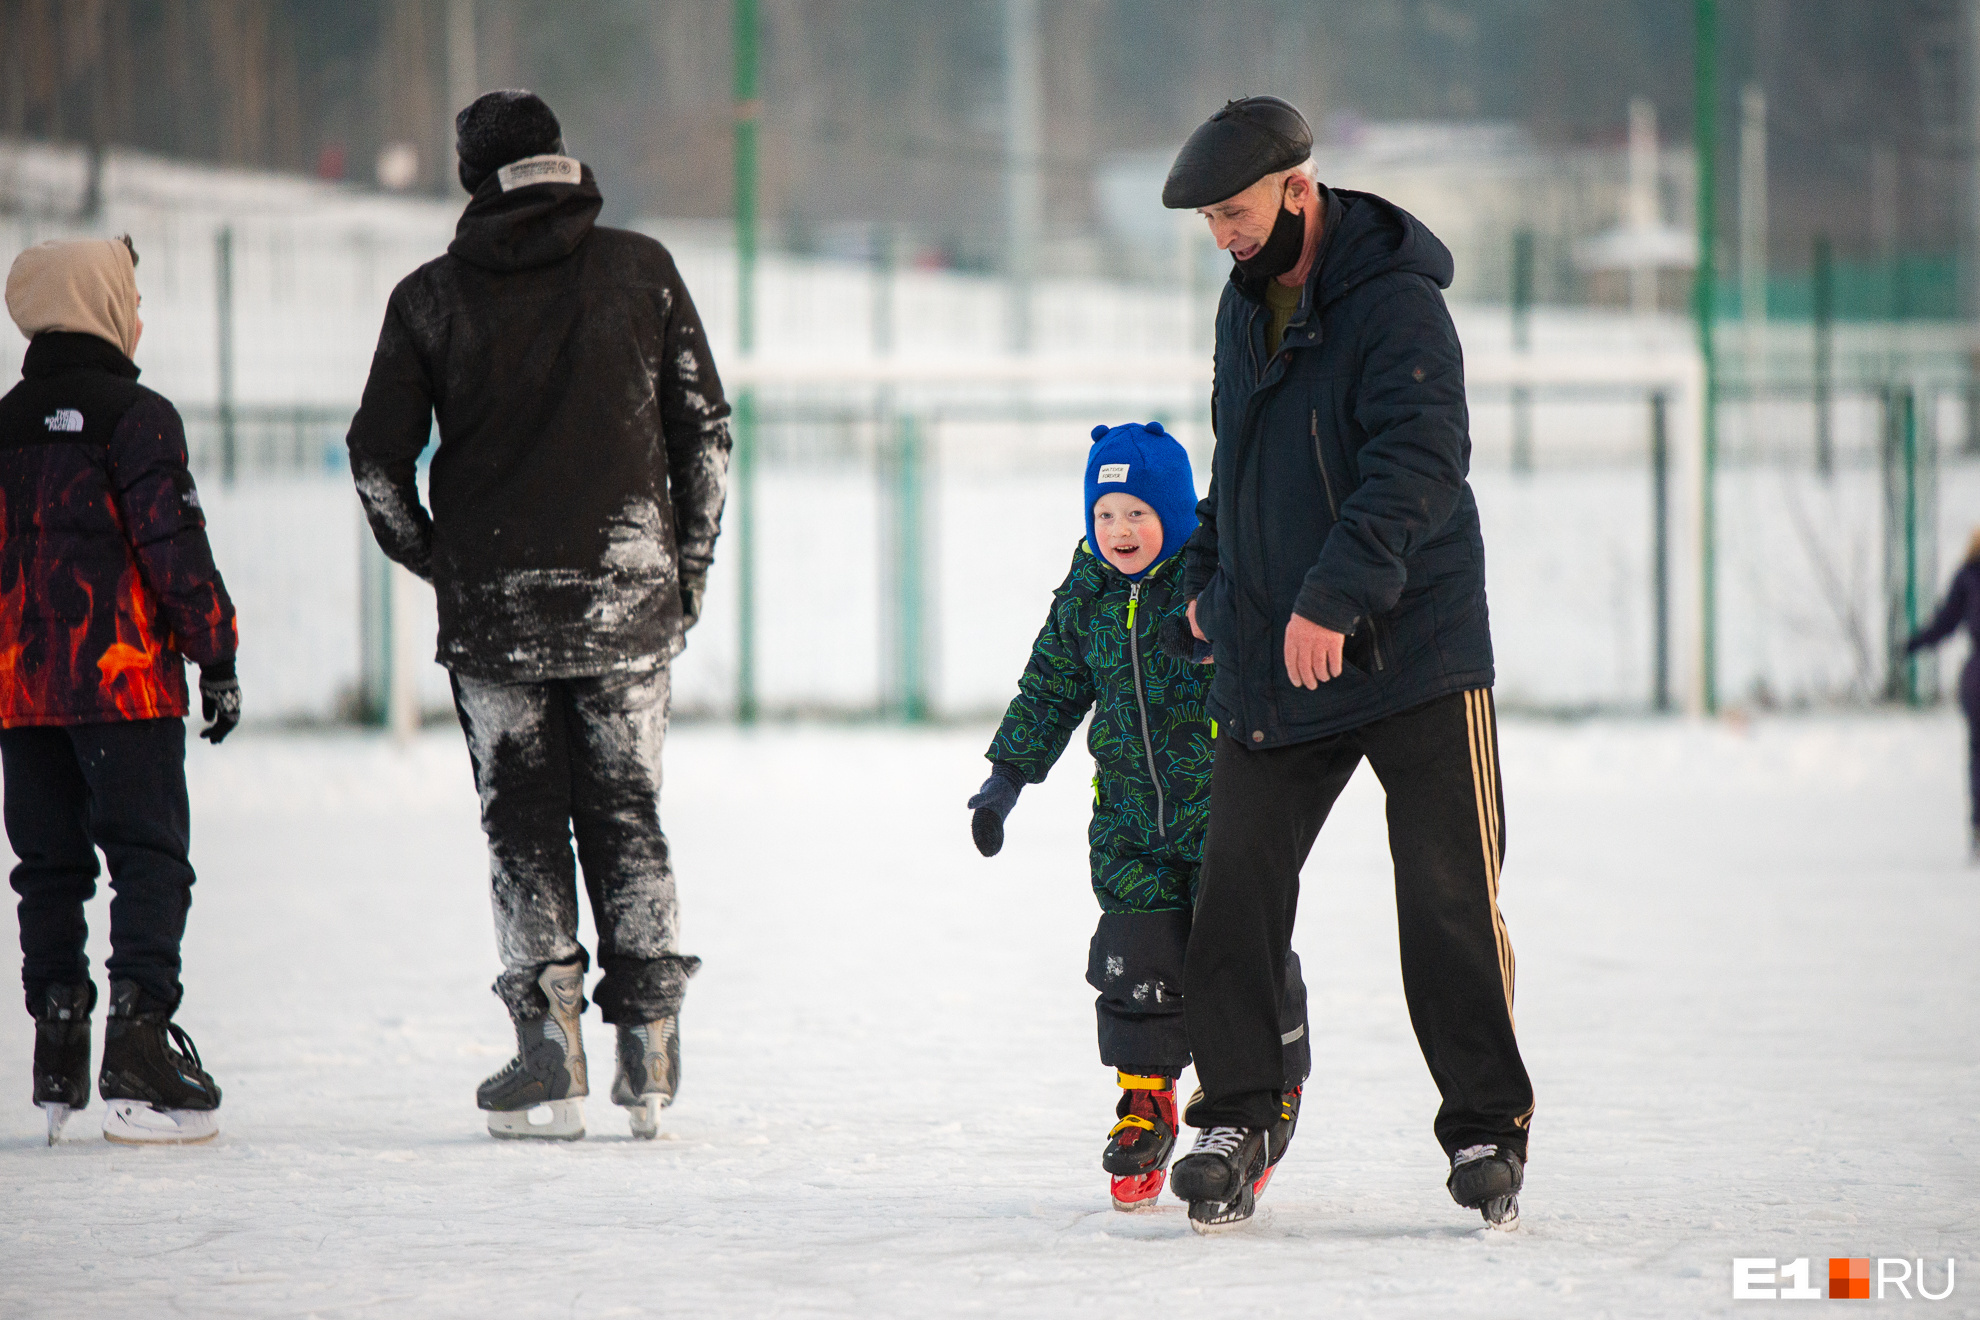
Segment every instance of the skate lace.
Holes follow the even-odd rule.
[[[1227,1158],[1241,1146],[1246,1136],[1245,1130],[1237,1127],[1216,1126],[1200,1131],[1191,1151],[1191,1155],[1212,1154]]]
[[[195,1045],[189,1035],[178,1024],[167,1022],[166,1027],[174,1047],[181,1056],[190,1061],[192,1068],[203,1073],[203,1063]]]

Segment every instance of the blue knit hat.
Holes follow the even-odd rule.
[[[1142,501],[1154,511],[1162,524],[1162,549],[1148,567],[1129,577],[1137,581],[1183,547],[1197,527],[1196,507],[1198,500],[1189,459],[1182,445],[1166,433],[1159,421],[1145,424],[1132,423],[1112,428],[1102,425],[1094,427],[1084,482],[1087,545],[1097,556],[1101,553],[1094,526],[1094,505],[1103,495],[1122,491]]]

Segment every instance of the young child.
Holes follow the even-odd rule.
[[[1173,653],[1188,648],[1181,549],[1196,528],[1196,493],[1187,453],[1158,423],[1094,428],[1084,488],[1086,530],[987,756],[994,771],[970,802],[975,845],[987,857],[1001,850],[1004,822],[1024,784],[1042,782],[1088,711],[1094,710],[1088,745],[1096,764],[1094,808],[1089,834],[1092,883],[1102,914],[1091,944],[1087,979],[1095,989],[1101,1062],[1114,1067],[1123,1092],[1102,1158],[1117,1209],[1151,1207],[1162,1190],[1177,1130],[1175,1081],[1192,1060],[1183,1018],[1183,966],[1208,815],[1213,736],[1204,701],[1210,679],[1208,646],[1196,643],[1192,660]],[[1288,1126],[1297,1103],[1297,1089],[1289,1092]],[[1297,1039],[1303,1081],[1305,1035]]]
[[[133,356],[141,331],[135,250],[126,239],[48,242],[19,253],[6,277],[6,307],[29,343],[18,383],[0,399],[0,764],[4,765],[5,826],[14,854],[26,1003],[36,1022],[32,1096],[46,1111],[51,1145],[70,1115],[88,1104],[91,1013],[98,999],[85,951],[85,904],[95,893],[101,850],[111,874],[109,1004],[98,1090],[106,1103],[104,1136],[125,1143],[200,1142],[216,1135],[221,1094],[182,1027],[172,1021],[182,997],[180,951],[195,874],[189,862],[190,814],[185,770],[186,660],[197,662],[205,737],[218,744],[240,719],[234,611],[210,552],[180,418],[167,399],[137,384]]]

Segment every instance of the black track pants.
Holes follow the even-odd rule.
[[[138,982],[158,1003],[175,1007],[180,999],[180,951],[195,874],[189,862],[190,813],[184,768],[185,726],[180,718],[0,730],[0,762],[4,762],[6,831],[19,860],[10,880],[18,895],[24,985],[31,1013],[48,986],[88,981],[84,904],[96,894],[99,847],[108,862],[111,880],[109,976]]]
[[[1498,1143],[1524,1154],[1534,1095],[1513,1034],[1513,951],[1496,900],[1504,840],[1494,709],[1489,689],[1444,697],[1344,734],[1255,752],[1227,733],[1217,745],[1205,858],[1185,974],[1187,1027],[1204,1099],[1190,1108],[1191,1125],[1265,1126],[1277,1116],[1282,1081],[1280,1004],[1303,864],[1335,800],[1365,756],[1384,787],[1396,886],[1403,984],[1412,1024],[1442,1099],[1434,1129],[1447,1154],[1474,1144]]]
[[[700,960],[677,951],[678,908],[668,845],[660,824],[661,758],[668,717],[670,671],[664,665],[651,672],[522,683],[490,683],[454,674],[456,708],[468,742],[491,856],[491,887],[499,952],[505,969],[493,987],[517,1018],[535,1018],[548,1006],[536,981],[546,965],[586,958],[579,942],[573,836],[599,936],[599,966],[605,971],[593,994],[608,1022],[636,1024],[676,1012]]]

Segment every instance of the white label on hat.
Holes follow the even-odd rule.
[[[504,192],[518,188],[538,184],[579,184],[582,178],[582,166],[577,160],[559,155],[539,155],[518,160],[497,170],[497,176]]]
[[[1124,483],[1128,478],[1130,464],[1120,464],[1104,464],[1100,466],[1097,479],[1099,484]]]

